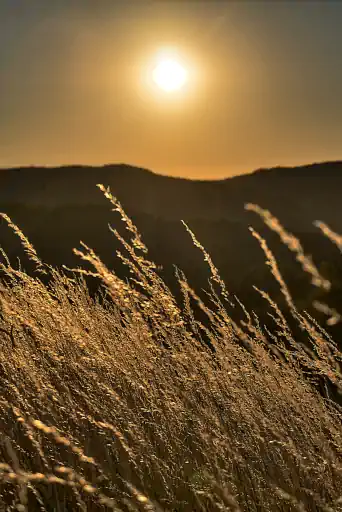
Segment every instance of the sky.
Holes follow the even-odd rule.
[[[342,158],[342,2],[278,1],[227,1],[63,0],[0,0],[0,166],[84,164],[95,165],[123,163],[145,167],[158,173],[191,178],[216,179],[279,165],[297,165]],[[165,50],[173,52],[188,71],[188,81],[183,89],[172,94],[157,89],[151,78],[151,71],[160,52]]]

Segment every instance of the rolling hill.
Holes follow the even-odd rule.
[[[180,220],[184,219],[211,255],[229,289],[240,297],[248,306],[258,310],[261,306],[252,285],[267,289],[273,297],[280,300],[278,286],[271,278],[259,245],[249,232],[248,226],[252,225],[265,237],[280,263],[280,267],[300,305],[307,307],[313,297],[319,296],[319,290],[312,290],[308,277],[304,275],[290,252],[253,212],[244,211],[244,203],[256,203],[272,212],[285,227],[300,238],[307,252],[313,254],[315,261],[336,284],[333,297],[336,302],[340,292],[339,252],[322,235],[312,222],[317,219],[325,221],[334,230],[342,233],[342,205],[340,196],[342,188],[342,162],[325,162],[300,167],[260,169],[251,174],[215,181],[196,181],[159,175],[147,170],[121,164],[100,167],[70,166],[55,168],[43,168],[33,167],[4,169],[0,170],[0,210],[8,214],[23,230],[44,260],[55,265],[65,264],[70,267],[80,264],[80,260],[72,253],[72,247],[79,247],[80,239],[94,249],[111,268],[115,268],[119,275],[126,277],[128,272],[117,259],[114,251],[120,246],[108,229],[108,222],[124,234],[125,230],[117,213],[111,211],[111,205],[95,185],[101,183],[109,187],[136,224],[150,250],[150,258],[164,267],[161,273],[170,286],[174,287],[174,264],[182,268],[195,288],[205,287],[209,273],[200,251],[195,247]],[[0,243],[12,261],[19,255],[25,269],[31,268],[16,238],[2,220],[0,226]]]

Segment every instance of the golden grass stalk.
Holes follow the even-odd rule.
[[[341,253],[342,251],[342,236],[335,232],[325,223],[321,221],[316,221],[315,220],[314,225],[318,227],[327,238],[338,247]]]
[[[331,289],[331,283],[321,275],[318,269],[312,260],[311,256],[305,254],[304,250],[298,238],[297,238],[286,230],[280,223],[278,219],[271,214],[268,210],[264,209],[257,205],[252,203],[248,203],[244,206],[246,210],[256,212],[270,229],[278,234],[281,240],[289,249],[292,252],[296,255],[296,259],[301,265],[304,272],[310,274],[312,284],[327,291]]]
[[[11,219],[7,214],[0,212],[0,216],[6,221],[8,225],[19,238],[24,249],[30,260],[36,264],[36,269],[42,274],[47,274],[44,264],[39,257],[35,249],[28,239],[23,233],[20,229]]]
[[[222,295],[227,302],[231,304],[228,291],[227,292],[226,286],[220,275],[218,270],[214,264],[211,257],[200,242],[198,240],[196,236],[187,224],[182,220],[181,221],[185,227],[187,231],[190,235],[194,245],[201,250],[204,256],[204,259],[207,263],[210,269],[211,273],[211,279],[219,285],[221,290]]]
[[[282,276],[280,271],[275,257],[272,252],[269,248],[265,239],[256,231],[251,227],[248,228],[252,234],[258,241],[266,257],[266,265],[269,266],[274,277],[279,284],[282,293],[288,306],[292,312],[296,313],[296,308],[293,299],[289,290]]]
[[[265,292],[260,292],[275,314],[276,330],[266,327],[240,303],[247,319],[246,332],[230,318],[212,286],[210,297],[217,310],[209,309],[191,288],[182,272],[177,273],[184,299],[184,311],[177,307],[175,299],[157,274],[127,245],[131,266],[124,260],[137,279],[144,273],[149,293],[148,297],[121,281],[85,243],[77,254],[96,269],[93,273],[113,295],[102,301],[90,296],[84,281],[71,280],[56,269],[51,272],[51,281],[48,286],[22,272],[7,268],[12,281],[1,286],[0,340],[1,344],[0,381],[0,509],[49,510],[52,504],[59,510],[103,511],[105,507],[120,512],[125,510],[206,511],[280,510],[337,511],[341,505],[342,473],[341,409],[337,398],[329,395],[327,376],[338,386],[341,381],[340,369],[341,351],[330,339],[330,352],[325,352],[328,337],[312,318],[298,313],[274,256],[260,234],[251,230],[264,250],[267,262],[285,297],[286,302],[307,338],[318,344],[319,351],[303,350],[288,326],[283,312]],[[282,361],[269,352],[265,332],[282,352],[284,339],[290,340],[290,356]],[[195,317],[190,300],[196,301],[207,317],[208,325],[204,326]],[[202,331],[213,344],[216,351],[203,350],[197,341]],[[321,379],[327,398],[320,395],[310,377]],[[224,285],[214,264],[210,261],[213,282]],[[15,337],[15,345],[10,344],[9,332]],[[135,226],[127,223],[134,237]]]

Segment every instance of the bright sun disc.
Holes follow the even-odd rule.
[[[153,72],[153,79],[157,86],[165,91],[170,92],[178,90],[182,88],[186,82],[187,78],[187,72],[177,61],[170,59],[161,61],[154,69]]]

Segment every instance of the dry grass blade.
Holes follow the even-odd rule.
[[[16,224],[12,222],[11,218],[6,214],[0,212],[0,216],[6,221],[8,225],[19,238],[23,247],[29,258],[32,261],[36,264],[36,270],[42,274],[47,274],[47,273],[44,267],[44,264],[39,257],[34,247]]]
[[[331,283],[321,275],[318,269],[313,262],[311,256],[305,254],[304,250],[299,240],[292,234],[285,230],[285,228],[280,224],[279,220],[275,217],[267,210],[255,204],[249,203],[245,205],[245,210],[252,211],[258,214],[269,228],[278,234],[283,243],[289,248],[289,250],[295,254],[297,260],[301,265],[304,272],[310,274],[312,279],[312,284],[325,290],[329,290],[331,287]]]
[[[314,225],[318,227],[327,238],[337,246],[340,251],[341,253],[342,251],[342,236],[332,230],[328,225],[321,221],[316,221],[315,220]]]
[[[0,285],[0,336],[1,350],[0,373],[0,510],[38,510],[145,511],[253,511],[298,510],[311,512],[339,510],[342,485],[342,412],[337,399],[317,393],[317,381],[330,392],[341,383],[340,365],[342,357],[338,346],[310,315],[299,314],[273,254],[260,234],[251,229],[266,255],[266,262],[279,284],[294,321],[300,326],[309,344],[302,348],[286,320],[286,315],[267,293],[258,289],[275,323],[267,327],[235,297],[246,321],[236,322],[225,308],[212,283],[217,283],[226,302],[230,300],[223,281],[208,254],[187,226],[194,243],[203,253],[211,271],[209,308],[189,285],[184,272],[177,270],[183,309],[147,259],[139,254],[147,251],[137,229],[108,189],[100,188],[121,215],[132,238],[129,244],[113,229],[128,254],[120,258],[134,276],[125,283],[85,244],[74,253],[94,268],[94,272],[82,268],[70,269],[79,279],[69,278],[59,270],[50,267],[50,282],[46,284],[4,263],[0,271],[7,277]],[[103,296],[91,297],[85,280],[86,276],[100,280]],[[22,238],[32,258],[38,258],[26,238]],[[197,311],[207,320],[198,321]]]

